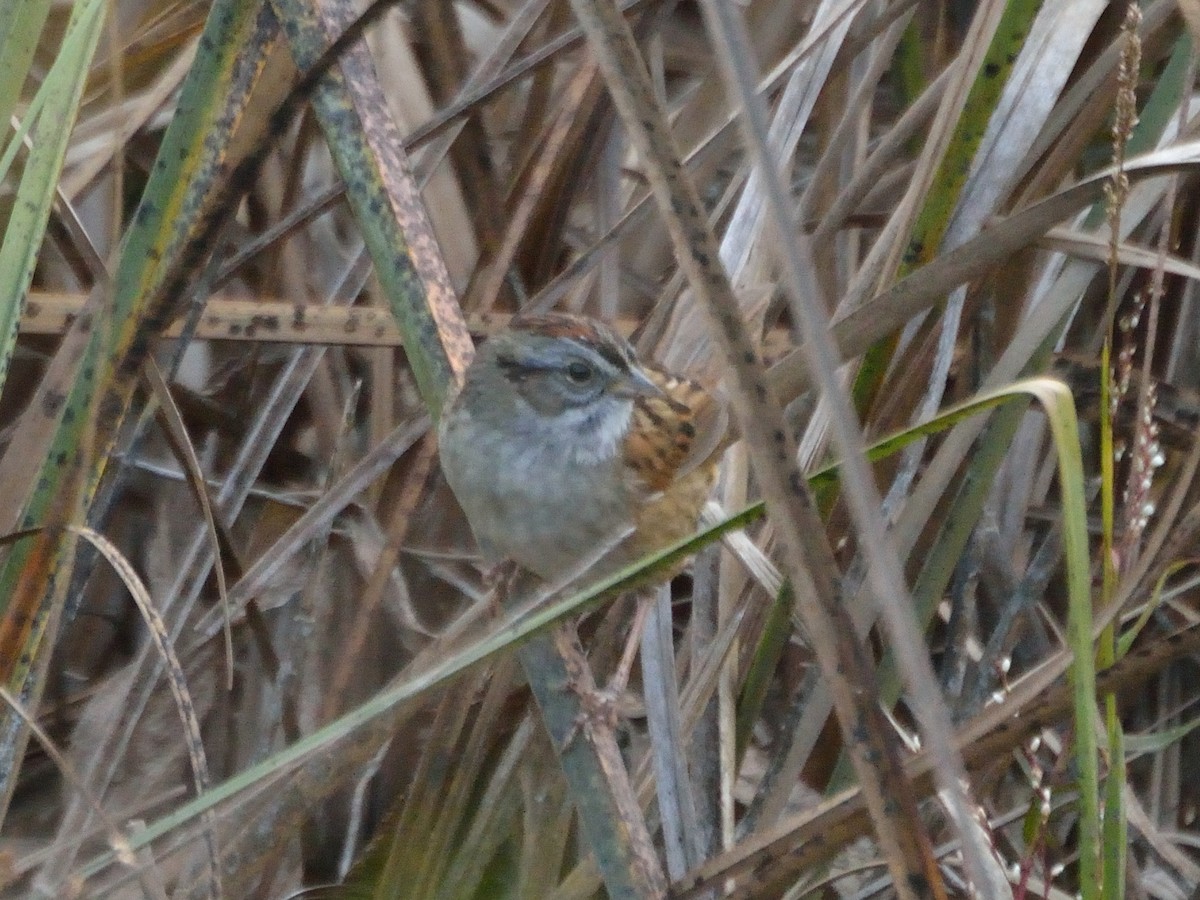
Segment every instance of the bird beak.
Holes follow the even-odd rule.
[[[644,370],[639,367],[632,367],[627,374],[612,385],[611,393],[615,396],[625,399],[634,399],[640,397],[660,397],[665,395],[660,387],[654,383]]]

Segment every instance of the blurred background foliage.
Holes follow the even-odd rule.
[[[605,891],[567,787],[512,648],[542,621],[498,618],[460,513],[439,479],[430,424],[477,339],[522,310],[573,309],[617,323],[645,356],[718,388],[729,371],[677,263],[644,156],[634,151],[593,48],[565,0],[312,0],[6,0],[0,13],[0,401],[0,676],[0,895],[11,896],[441,897],[593,897]],[[1009,882],[979,896],[1200,897],[1196,554],[1200,409],[1195,52],[1200,6],[1193,1],[749,0],[738,4],[789,195],[830,332],[802,337],[837,347],[900,559],[961,751],[992,869]],[[776,528],[753,506],[761,487],[741,441],[726,452],[698,554],[664,591],[611,727],[663,876],[634,882],[650,897],[664,876],[674,896],[891,896],[894,890],[850,775],[813,652],[776,564]],[[809,474],[829,464],[838,409],[812,389],[764,200],[703,3],[625,0],[620,4],[720,247],[720,258]],[[835,476],[813,480],[849,617],[879,663],[881,693],[903,738],[915,731],[871,597],[860,540]],[[949,821],[929,783],[929,758],[915,746],[904,752],[949,896],[968,895],[957,842],[974,827]],[[607,683],[629,638],[634,602],[628,596],[593,606],[579,628],[597,681]]]

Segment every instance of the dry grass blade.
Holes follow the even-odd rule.
[[[1200,861],[1188,798],[1197,795],[1196,544],[1200,530],[1200,237],[1194,215],[1200,154],[1190,2],[1140,3],[1138,89],[1118,65],[1134,31],[1120,4],[926,0],[750,0],[734,5],[630,0],[171,2],[0,0],[0,278],[4,292],[0,447],[1,663],[19,707],[0,704],[0,797],[12,795],[0,834],[0,894],[205,896],[216,874],[225,897],[402,896],[416,900],[507,897],[682,896],[912,896],[912,874],[966,897],[993,853],[1018,897],[1092,892],[1081,835],[1099,834],[1103,900],[1128,896],[1180,899],[1196,892]],[[462,510],[441,478],[430,428],[479,342],[524,313],[570,311],[612,323],[645,361],[715,390],[740,421],[698,443],[723,450],[705,531],[589,590],[500,610]],[[901,689],[899,647],[951,711],[939,730],[959,753],[975,819],[947,816],[934,742],[893,751],[889,733],[929,730],[928,704]],[[1123,77],[1128,188],[1115,230],[1103,224],[1113,102]],[[1104,631],[1103,730],[1084,669]],[[639,643],[633,589],[658,588],[651,626]],[[74,528],[88,528],[116,549],[131,587]],[[188,746],[200,740],[210,785],[199,793]],[[1108,374],[1098,356],[1110,314],[1119,327]],[[140,613],[130,568],[156,603],[154,626]],[[875,613],[882,572],[893,600],[889,625]],[[1004,399],[1039,385],[1054,407]],[[1112,749],[1096,768],[1087,743],[1104,731]],[[853,752],[877,814],[853,791]],[[1117,377],[1110,443],[1102,387]],[[1093,776],[1106,786],[1103,823],[1091,805]],[[866,466],[829,462],[866,442]],[[912,791],[887,819],[892,783]],[[195,715],[180,725],[180,677]],[[1006,896],[998,879],[974,895]]]
[[[842,358],[860,355],[884,337],[895,332],[915,316],[932,307],[956,287],[987,275],[989,271],[1043,236],[1048,231],[1100,198],[1109,173],[1103,170],[985,229],[979,236],[935,258],[930,263],[859,306],[847,310],[834,318],[830,325]],[[1189,170],[1200,164],[1200,143],[1190,142],[1171,146],[1129,161],[1124,169],[1131,180]],[[771,383],[781,396],[797,397],[809,384],[798,349],[776,363],[771,372]],[[1017,371],[1005,369],[996,375],[996,383],[1016,376]]]
[[[561,101],[561,106],[548,124],[545,132],[534,144],[539,150],[520,180],[520,192],[512,206],[508,223],[499,245],[476,284],[472,295],[464,299],[464,307],[474,310],[489,311],[494,307],[502,285],[509,276],[513,261],[532,228],[540,223],[537,214],[549,187],[560,187],[562,176],[559,167],[564,157],[563,147],[578,145],[581,137],[580,130],[590,117],[579,112],[583,106],[593,107],[597,100],[598,74],[593,64],[585,64],[576,71]]]
[[[859,791],[850,790],[829,798],[819,806],[744,843],[735,851],[714,859],[676,886],[673,896],[683,900],[699,897],[730,879],[738,879],[740,896],[769,896],[798,873],[826,861],[861,830],[867,814]],[[969,767],[985,763],[1017,748],[1032,735],[1070,714],[1073,699],[1069,685],[1055,682],[1064,674],[1068,660],[1062,658],[1049,661],[1042,669],[1014,686],[1006,700],[958,730],[956,741]],[[1129,688],[1161,671],[1171,663],[1200,649],[1200,624],[1176,633],[1168,643],[1144,647],[1097,676],[1097,695],[1118,685]],[[909,774],[923,784],[933,777],[929,754],[921,753],[907,764]]]
[[[641,660],[646,685],[646,702],[654,759],[658,806],[663,823],[667,871],[673,881],[702,861],[703,844],[695,799],[686,767],[687,758],[677,675],[674,669],[674,658],[669,616],[670,606],[668,589],[664,586],[650,600],[642,600],[641,604],[651,604],[642,633]]]
[[[125,556],[107,538],[90,528],[73,526],[69,528],[96,548],[117,574],[130,593],[146,623],[157,652],[166,666],[167,678],[183,727],[197,793],[202,793],[210,786],[209,768],[199,723],[185,677],[183,667],[175,653],[168,630],[143,582]],[[219,853],[214,832],[214,818],[210,812],[202,817],[205,844],[209,857],[209,897],[222,897],[221,883],[218,874],[218,861]]]
[[[950,745],[951,721],[920,635],[908,611],[911,603],[895,547],[889,540],[880,512],[881,502],[865,457],[865,443],[849,398],[836,372],[840,361],[826,336],[829,327],[813,272],[815,268],[810,246],[803,237],[788,245],[785,236],[800,232],[785,198],[777,160],[768,150],[765,115],[753,92],[755,78],[747,69],[750,52],[741,22],[731,9],[711,3],[705,5],[731,92],[741,100],[748,146],[764,183],[769,219],[780,244],[785,287],[795,316],[810,339],[805,344],[806,362],[826,401],[833,407],[833,431],[846,473],[845,483],[852,513],[867,558],[868,574],[893,646],[901,664],[921,728],[922,739],[936,761],[935,770],[941,795],[962,843],[968,877],[978,889],[997,895],[1008,888],[1002,873],[996,878],[990,850],[970,824],[975,811],[962,761]],[[912,867],[919,859],[910,855],[906,862]],[[901,871],[892,863],[894,878],[899,879]]]
[[[781,409],[771,400],[755,351],[746,334],[730,284],[719,264],[719,250],[691,181],[683,169],[662,112],[656,101],[626,23],[606,1],[593,5],[581,2],[572,5],[597,53],[619,111],[636,147],[647,159],[652,187],[682,268],[720,343],[730,373],[733,404],[787,553],[788,573],[796,588],[803,617],[817,647],[824,674],[831,684],[844,735],[849,739],[851,753],[901,896],[918,896],[928,890],[938,897],[944,892],[917,814],[915,799],[898,773],[898,753],[877,708],[862,648],[855,645],[852,633],[839,626],[833,555],[821,535],[814,505],[794,467],[795,449],[784,426]]]
[[[232,640],[230,626],[232,611],[221,552],[222,541],[207,483],[179,410],[171,396],[169,387],[159,367],[151,360],[145,371],[152,392],[165,420],[171,440],[188,476],[188,481],[204,517],[213,557],[223,621],[227,664],[227,689],[233,690],[234,666]],[[232,543],[226,535],[224,543],[228,546]]]
[[[1193,0],[1178,0],[1177,4],[1195,40],[1200,38],[1200,4]]]
[[[364,23],[345,3],[330,2],[315,10],[286,0],[279,0],[280,16],[290,30],[291,51],[304,71],[319,72],[331,53],[337,53],[338,64],[317,87],[313,98],[319,117],[324,117],[350,205],[359,211],[365,239],[393,305],[393,314],[408,337],[415,378],[436,416],[446,389],[457,379],[471,355],[470,342],[439,246],[434,238],[420,194],[403,153],[400,134],[385,102],[366,46],[351,43],[340,53],[327,36],[351,37]],[[346,116],[357,125],[352,129],[341,127]]]
[[[0,686],[0,699],[12,710],[20,716],[43,749],[50,757],[71,788],[82,795],[106,830],[108,842],[118,859],[123,865],[134,868],[138,863],[119,824],[107,814],[99,798],[95,796],[68,760],[58,749],[51,738],[31,715],[6,688]],[[148,897],[155,893],[144,879],[142,886]],[[0,884],[0,890],[7,885]]]
[[[247,602],[266,587],[274,575],[289,562],[289,558],[327,527],[331,519],[391,466],[428,430],[428,420],[420,419],[415,422],[400,425],[375,448],[355,464],[284,533],[269,550],[263,553],[242,574],[228,594],[228,615],[238,616]],[[211,619],[198,623],[197,628],[209,634],[217,627]]]

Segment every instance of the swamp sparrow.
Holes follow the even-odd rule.
[[[587,318],[558,314],[516,319],[481,345],[458,392],[446,405],[439,428],[441,466],[486,557],[493,563],[508,557],[546,581],[571,580],[585,570],[599,578],[693,532],[716,470],[713,455],[723,432],[723,409],[700,385],[639,363],[630,344],[606,325]]]

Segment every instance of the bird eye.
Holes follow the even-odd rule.
[[[568,364],[566,368],[566,373],[569,379],[576,384],[580,385],[585,384],[591,380],[594,374],[593,368],[585,363],[576,361]]]

